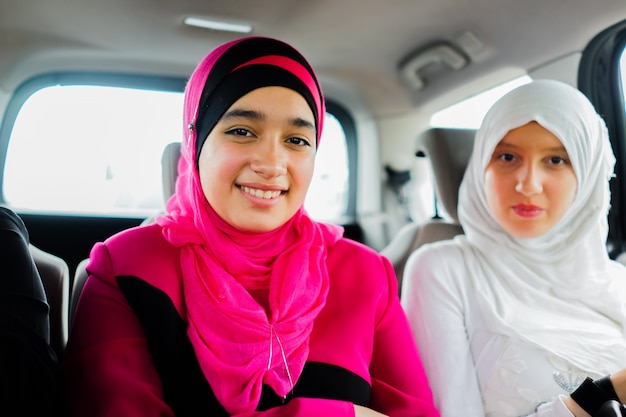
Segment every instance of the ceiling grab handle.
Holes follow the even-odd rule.
[[[439,42],[417,52],[407,58],[400,66],[400,72],[402,77],[412,89],[420,91],[425,88],[426,82],[420,73],[426,67],[432,65],[443,65],[451,69],[456,70],[463,68],[469,64],[469,59],[461,50],[446,42]]]

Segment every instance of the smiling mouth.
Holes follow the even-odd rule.
[[[258,198],[267,199],[274,199],[280,196],[284,191],[278,190],[272,190],[274,191],[266,190],[256,189],[244,186],[238,186],[242,191],[250,195]]]

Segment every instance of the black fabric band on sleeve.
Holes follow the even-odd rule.
[[[597,386],[591,378],[587,377],[583,383],[571,394],[571,398],[590,415],[594,416],[604,403],[612,399],[598,386]]]
[[[617,394],[614,389],[614,387],[610,378],[610,374],[606,376],[598,379],[594,381],[594,384],[600,388],[607,395],[613,400],[620,402],[620,400]]]
[[[626,416],[626,408],[624,408],[622,404],[615,400],[610,400],[605,402],[595,415],[591,417],[621,417]]]

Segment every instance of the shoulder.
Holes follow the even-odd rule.
[[[112,255],[119,256],[124,258],[143,255],[148,253],[153,254],[158,254],[177,253],[176,248],[169,243],[162,234],[162,227],[154,222],[153,224],[139,226],[127,229],[116,234],[108,238],[102,243]],[[154,259],[155,255],[150,257]]]
[[[438,288],[446,287],[449,291],[452,287],[464,286],[467,281],[466,264],[459,239],[453,239],[427,244],[419,248],[410,255],[407,261],[403,279],[403,286],[409,288],[418,288],[422,290],[434,291]]]
[[[378,252],[366,245],[346,237],[342,237],[330,247],[329,252],[329,256],[331,255],[335,256],[338,255],[342,255],[346,253],[368,257],[369,256],[380,256]]]
[[[90,254],[90,261],[87,269],[90,273],[105,277],[133,276],[148,280],[159,280],[159,277],[167,277],[171,280],[171,275],[178,275],[180,270],[179,249],[168,243],[161,233],[161,226],[154,224],[131,228],[115,234],[103,242],[97,243],[93,248]]]
[[[380,292],[382,288],[389,289],[397,293],[397,282],[393,268],[389,260],[385,257],[373,249],[365,245],[347,238],[342,238],[330,247],[327,262],[328,269],[331,279],[332,285],[339,285],[350,287],[358,286],[370,288],[376,291]]]
[[[410,255],[405,269],[401,292],[402,306],[411,320],[416,320],[416,317],[429,317],[433,320],[443,320],[452,311],[463,316],[471,300],[471,280],[468,274],[462,244],[455,239],[437,242],[422,246]]]
[[[385,269],[390,265],[389,260],[373,249],[363,244],[347,238],[340,238],[334,245],[329,248],[328,260],[329,266],[343,266],[360,269],[375,268]]]
[[[110,250],[123,252],[128,251],[133,251],[137,250],[139,245],[143,246],[147,244],[149,248],[161,246],[167,243],[161,232],[161,227],[155,223],[138,226],[124,230],[106,239],[104,243]]]
[[[464,265],[463,258],[463,254],[459,242],[454,239],[435,242],[423,245],[412,253],[408,258],[405,275],[417,271],[425,272],[432,271],[442,272],[445,270],[455,270]]]

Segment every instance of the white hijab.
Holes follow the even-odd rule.
[[[573,87],[557,81],[539,80],[517,88],[499,100],[488,112],[476,136],[473,153],[459,191],[459,218],[466,235],[458,237],[476,294],[487,323],[495,332],[520,338],[565,360],[582,371],[594,374],[611,373],[626,366],[625,328],[626,324],[626,268],[609,259],[606,248],[607,217],[610,201],[609,180],[612,176],[615,161],[604,122],[584,95]],[[517,238],[505,232],[492,215],[485,195],[484,172],[495,147],[507,132],[534,120],[560,139],[569,155],[578,183],[575,199],[563,218],[548,232],[536,238]]]

